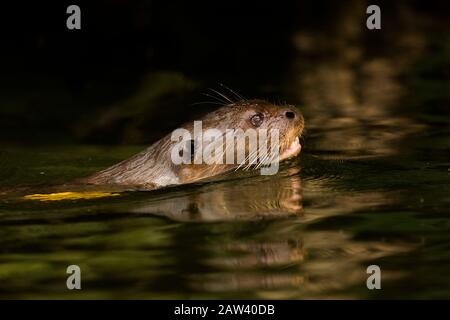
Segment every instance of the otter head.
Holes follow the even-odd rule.
[[[299,138],[303,132],[304,126],[304,120],[302,115],[297,108],[291,105],[277,105],[261,100],[251,100],[238,103],[234,106],[240,109],[239,111],[242,115],[242,120],[239,127],[246,129],[253,129],[261,134],[265,129],[270,136],[270,132],[276,130],[279,135],[279,160],[281,161],[296,155],[300,152],[301,147]],[[270,146],[270,138],[269,143]]]
[[[198,121],[188,123],[134,156],[80,181],[91,184],[109,184],[133,186],[148,189],[156,189],[164,186],[188,183],[218,175],[227,171],[239,169],[261,168],[261,174],[275,174],[278,170],[278,162],[299,154],[301,147],[298,137],[303,133],[304,123],[302,115],[295,107],[287,105],[280,106],[260,100],[243,100],[228,104],[208,114]],[[276,171],[263,172],[266,168],[273,169],[275,164]]]
[[[301,149],[299,140],[304,128],[304,119],[298,109],[291,105],[277,105],[261,100],[243,100],[226,105],[200,119],[201,128],[195,128],[196,123],[184,126],[194,137],[185,143],[184,155],[190,160],[177,166],[180,179],[183,183],[190,182],[216,175],[229,170],[241,168],[246,169],[267,165],[274,161],[278,162],[297,155]],[[200,129],[202,133],[202,138],[197,136]],[[205,159],[205,154],[210,154],[209,159]]]

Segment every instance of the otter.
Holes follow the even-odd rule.
[[[261,167],[263,159],[257,156],[251,156],[248,143],[238,144],[233,140],[234,153],[243,152],[247,155],[245,167],[242,163],[220,163],[212,164],[200,163],[196,160],[201,152],[196,152],[204,142],[191,140],[186,149],[180,150],[180,155],[184,152],[190,155],[192,162],[175,164],[173,160],[173,149],[178,142],[173,140],[172,135],[168,134],[141,152],[123,161],[79,181],[88,185],[109,186],[121,186],[133,189],[146,190],[152,190],[174,185],[190,183],[210,178],[229,171],[240,169],[248,170],[255,167]],[[214,129],[224,134],[228,129],[254,130],[258,133],[269,130],[276,129],[279,135],[278,156],[274,161],[281,161],[298,155],[301,150],[300,138],[304,128],[304,118],[298,109],[291,105],[276,105],[263,100],[251,100],[243,99],[222,106],[201,118],[203,130]],[[186,123],[182,128],[191,133],[195,130],[193,123]],[[225,156],[224,151],[221,157]],[[268,141],[270,146],[272,141]]]

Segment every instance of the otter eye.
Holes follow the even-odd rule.
[[[250,120],[253,126],[258,127],[261,125],[264,119],[264,115],[262,113],[258,113],[254,115],[250,118]]]

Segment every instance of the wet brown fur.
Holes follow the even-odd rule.
[[[222,164],[185,164],[175,165],[171,159],[171,149],[176,142],[171,141],[171,134],[168,134],[148,148],[132,157],[95,174],[83,180],[84,183],[99,185],[108,185],[112,184],[137,187],[141,189],[156,189],[164,186],[188,183],[214,176],[239,166],[238,165]],[[245,130],[249,128],[269,130],[275,128],[279,130],[280,154],[289,147],[294,140],[303,132],[304,123],[302,115],[295,107],[287,105],[280,106],[272,104],[262,100],[242,100],[225,105],[201,118],[203,131],[210,128],[214,128],[223,132],[227,129],[240,129]],[[257,113],[261,113],[265,116],[261,126],[256,128],[251,124],[250,118]],[[193,133],[193,121],[181,127]],[[285,115],[286,111],[294,112],[296,118],[288,119]]]

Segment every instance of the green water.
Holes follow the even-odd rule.
[[[112,198],[47,202],[20,199],[20,192],[0,196],[0,297],[5,298],[304,298],[450,298],[450,140],[449,117],[429,118],[423,121],[382,123],[376,121],[333,126],[311,127],[301,156],[282,165],[276,176],[243,175],[235,174],[218,181],[151,192],[128,192]],[[102,147],[74,145],[30,147],[10,146],[2,147],[0,162],[2,187],[12,189],[20,185],[41,184],[32,190],[44,194],[47,184],[66,182],[95,171],[132,154],[143,147]],[[82,273],[82,290],[69,291],[66,287],[66,267],[73,264],[80,266]],[[382,290],[368,290],[366,268],[371,264],[380,265]]]

